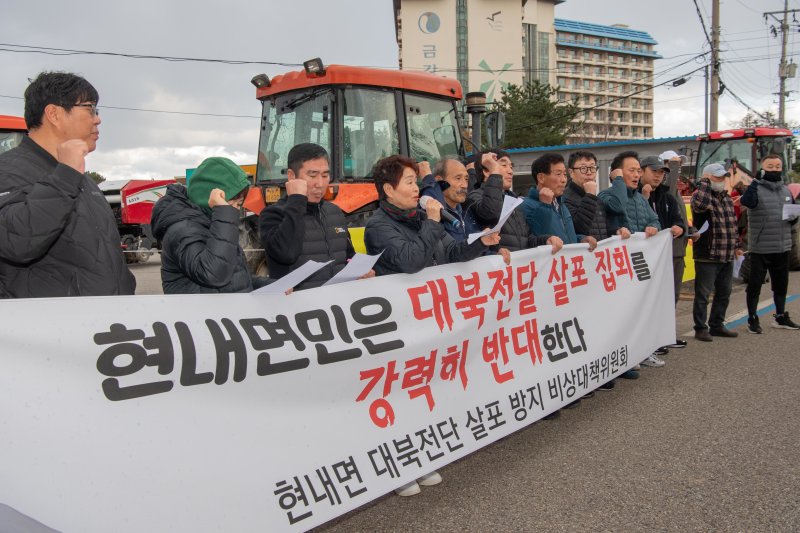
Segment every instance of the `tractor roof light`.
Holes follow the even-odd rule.
[[[471,92],[466,94],[466,104],[468,113],[484,113],[486,110],[486,94],[483,92]]]
[[[271,82],[268,76],[262,73],[255,76],[251,79],[251,83],[257,88],[269,87],[271,86]]]
[[[303,65],[306,75],[310,77],[324,76],[326,72],[325,66],[320,58],[315,58],[304,62]]]

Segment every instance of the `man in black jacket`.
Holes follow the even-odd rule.
[[[505,195],[515,199],[519,196],[512,191],[514,173],[513,164],[507,152],[500,149],[493,148],[476,158],[472,172],[476,173],[475,187],[468,195],[467,205],[474,213],[480,225],[492,227],[499,221]],[[532,235],[521,206],[518,206],[500,230],[500,246],[507,249],[511,252],[543,245],[551,245],[553,255],[563,247],[563,241],[556,235]]]
[[[641,159],[642,176],[640,182],[640,191],[642,195],[656,214],[662,228],[670,229],[673,239],[681,237],[687,230],[687,226],[681,214],[684,207],[670,191],[668,186],[665,182],[665,176],[669,171],[669,167],[659,156],[648,156]],[[652,355],[642,362],[643,366],[660,367],[666,363],[657,356],[667,354],[669,350],[666,346],[660,348]],[[673,271],[675,275],[680,269],[675,267],[676,260],[683,262],[683,256],[676,257],[676,250],[673,246]],[[676,281],[674,295],[676,304],[679,296],[680,285]],[[685,342],[678,344],[677,340],[673,346],[685,346]]]
[[[289,153],[286,188],[286,196],[260,213],[259,226],[261,241],[265,250],[270,278],[279,279],[310,260],[321,262],[333,261],[294,288],[299,290],[321,286],[341,270],[355,253],[350,239],[346,220],[340,207],[323,199],[330,182],[330,167],[328,154],[324,148],[312,143],[303,143],[292,148]],[[364,277],[375,275],[373,270]]]
[[[25,90],[25,119],[30,132],[18,147],[0,155],[0,297],[28,298],[35,297],[92,296],[133,294],[136,286],[135,279],[127,267],[121,250],[119,233],[110,207],[95,183],[85,175],[85,156],[96,148],[100,119],[97,108],[98,94],[95,88],[83,78],[70,73],[42,72]]]

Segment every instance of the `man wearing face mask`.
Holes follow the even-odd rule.
[[[703,174],[691,199],[692,218],[694,227],[701,227],[707,222],[708,228],[693,245],[696,276],[695,281],[695,295],[693,307],[695,338],[700,341],[709,342],[713,341],[713,336],[734,337],[733,332],[724,327],[724,323],[731,291],[734,258],[742,253],[738,238],[737,222],[732,201],[725,188],[725,178],[730,175],[721,164],[715,163],[706,166],[703,170]],[[709,317],[707,313],[709,296],[713,290],[714,298]]]
[[[776,154],[767,154],[761,161],[761,170],[742,196],[741,204],[748,208],[748,226],[750,265],[750,274],[746,291],[748,312],[748,332],[758,334],[762,333],[757,312],[757,307],[761,288],[767,271],[769,272],[775,307],[772,326],[776,328],[798,330],[800,326],[793,322],[785,310],[791,243],[791,227],[798,219],[783,220],[783,204],[795,203],[791,193],[782,180],[782,158]]]

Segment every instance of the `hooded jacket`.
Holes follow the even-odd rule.
[[[259,228],[261,241],[266,253],[267,262],[271,278],[278,279],[299,267],[309,260],[320,262],[333,261],[318,271],[294,288],[299,290],[321,286],[341,270],[355,253],[350,239],[346,220],[340,208],[332,203],[322,200],[317,204],[308,202],[306,195],[294,194],[280,199],[277,203],[269,206],[259,214]]]
[[[136,281],[126,264],[121,250],[120,237],[112,211],[103,194],[92,180],[68,166],[60,163],[48,152],[29,137],[24,137],[19,146],[0,155],[0,297],[26,298],[41,297],[127,295],[135,293]]]
[[[207,214],[189,199],[186,187],[178,184],[172,184],[167,187],[167,193],[154,205],[151,220],[154,236],[162,242],[162,264],[161,268],[162,286],[165,294],[224,293],[236,293],[249,292],[266,284],[268,279],[251,276],[247,268],[244,253],[239,244],[239,211],[230,205],[217,206],[211,209],[211,215]]]
[[[398,273],[415,273],[430,266],[471,260],[480,256],[486,248],[479,239],[469,246],[466,241],[458,243],[446,232],[441,223],[427,219],[425,212],[420,209],[402,211],[382,201],[380,207],[367,222],[365,230],[365,242],[368,253],[372,255],[383,252],[374,268],[377,276]]]
[[[609,230],[613,235],[620,227],[625,227],[632,232],[642,232],[646,227],[651,226],[659,230],[662,229],[657,216],[646,200],[637,189],[631,189],[626,186],[623,177],[618,177],[613,180],[611,187],[599,193],[598,197],[606,209]],[[625,195],[620,194],[624,187]]]

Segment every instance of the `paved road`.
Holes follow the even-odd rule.
[[[638,381],[618,380],[614,391],[597,393],[554,421],[541,421],[440,470],[445,481],[410,499],[388,495],[321,527],[320,531],[697,531],[800,532],[800,413],[796,399],[800,390],[800,332],[766,328],[763,336],[747,334],[736,314],[744,309],[744,287],[736,284],[728,312],[741,337],[702,343],[689,339],[689,347],[664,355],[667,365],[660,369],[644,369]],[[147,264],[134,266],[140,293],[160,290],[157,258]],[[690,298],[678,304],[678,332],[692,331]],[[791,273],[789,295],[800,295],[800,272]],[[795,320],[800,319],[800,296],[787,305]],[[772,315],[764,315],[761,324],[767,327]],[[761,298],[768,299],[771,293],[766,285]]]

